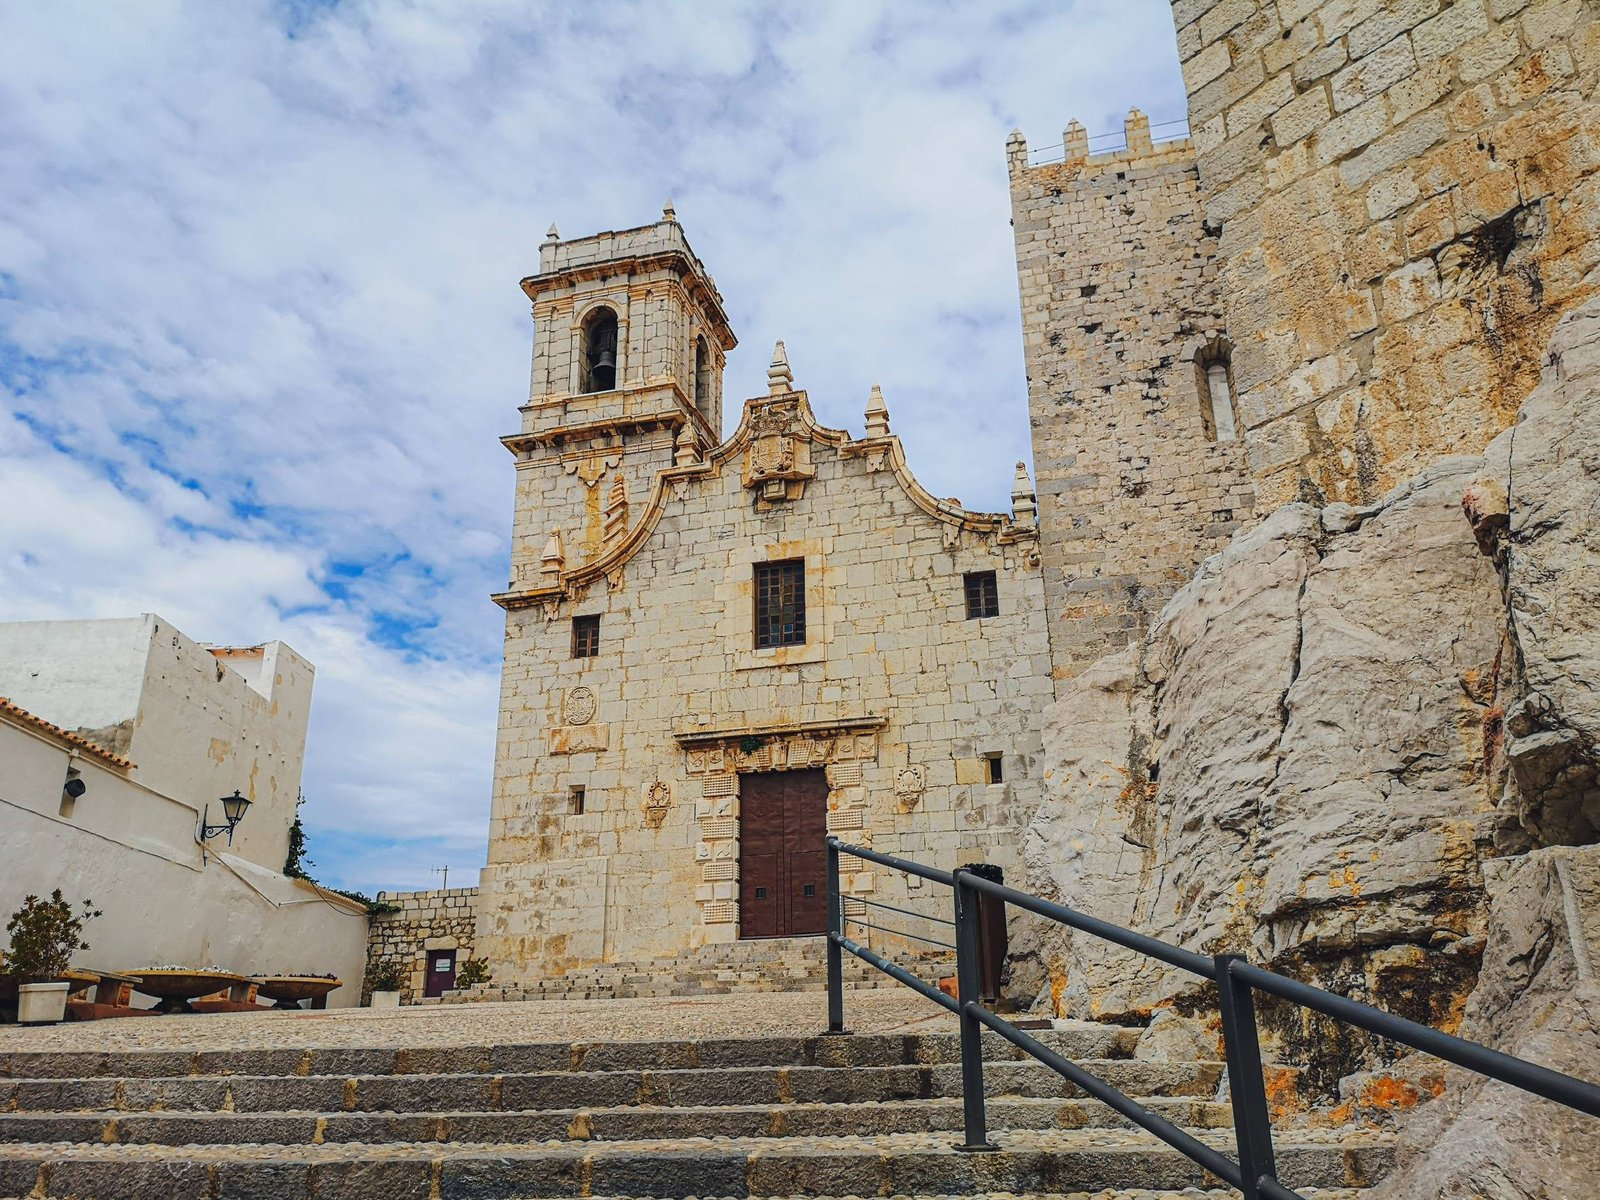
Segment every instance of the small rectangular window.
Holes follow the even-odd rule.
[[[986,757],[988,776],[988,783],[993,784],[1003,783],[1004,779],[1001,754],[997,753],[990,753]]]
[[[569,815],[582,815],[585,810],[586,789],[582,786],[569,786]]]
[[[999,616],[998,596],[996,573],[992,570],[966,573],[964,577],[964,585],[967,620]]]
[[[755,644],[758,649],[802,644],[806,643],[804,560],[797,559],[777,562],[755,564]]]
[[[572,623],[572,658],[593,657],[599,655],[600,639],[600,615],[595,615],[574,617]]]

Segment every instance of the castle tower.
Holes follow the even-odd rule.
[[[690,247],[669,200],[660,221],[651,225],[563,242],[554,226],[540,249],[539,272],[520,282],[531,302],[535,331],[530,391],[519,432],[501,439],[518,460],[511,587],[537,582],[552,534],[558,534],[570,569],[595,558],[605,549],[609,510],[612,538],[617,536],[614,494],[648,496],[658,470],[672,466],[675,452],[702,455],[722,439],[722,374],[727,352],[737,345],[715,284]]]
[[[1054,676],[1063,680],[1139,638],[1172,594],[1252,513],[1255,498],[1232,400],[1233,375],[1217,282],[1215,239],[1203,225],[1193,144],[1187,138],[1154,144],[1148,119],[1135,108],[1126,119],[1123,149],[1091,154],[1089,132],[1076,120],[1067,127],[1057,160],[1030,166],[1027,142],[1018,131],[1007,141],[1045,582]]]

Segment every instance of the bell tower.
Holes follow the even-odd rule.
[[[699,458],[721,441],[724,356],[737,344],[714,281],[690,247],[670,201],[655,224],[563,242],[553,225],[541,247],[538,273],[520,281],[533,306],[534,344],[530,394],[521,411],[521,431],[501,439],[517,460],[517,490],[513,537],[511,590],[537,585],[555,555],[563,570],[596,558],[626,522],[628,501],[643,502],[659,470],[673,466],[675,453]]]

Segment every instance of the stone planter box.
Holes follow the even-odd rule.
[[[237,985],[249,985],[249,980],[242,976],[226,972],[168,969],[147,969],[128,973],[136,982],[132,985],[135,991],[159,1000],[157,1011],[165,1013],[191,1013],[198,1011],[189,1004],[193,1000],[220,992],[229,993]]]
[[[301,1001],[310,1000],[312,1008],[320,1009],[326,1007],[326,997],[331,991],[343,986],[340,979],[311,976],[269,976],[257,981],[259,995],[276,1002],[274,1007],[278,1009],[299,1009]]]
[[[72,985],[67,982],[54,982],[21,984],[18,989],[18,1021],[22,1024],[56,1023],[64,1019],[67,996]]]
[[[382,1008],[399,1008],[401,993],[397,990],[393,991],[375,991],[371,993],[370,1007],[375,1009]]]

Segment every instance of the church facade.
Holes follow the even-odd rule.
[[[1053,691],[1033,489],[1019,463],[1010,514],[974,513],[928,494],[911,475],[882,397],[874,388],[859,434],[819,426],[779,344],[768,372],[768,394],[745,401],[735,431],[722,442],[722,356],[735,344],[717,291],[670,209],[650,227],[543,245],[539,273],[523,281],[537,328],[531,392],[519,432],[503,440],[516,459],[518,485],[512,585],[496,598],[508,621],[488,865],[481,876],[476,953],[487,957],[499,986],[591,964],[660,958],[714,943],[820,934],[825,920],[824,832],[922,859],[1015,864],[1021,829],[1040,792],[1038,717]],[[845,860],[847,890],[905,905],[905,884]]]

